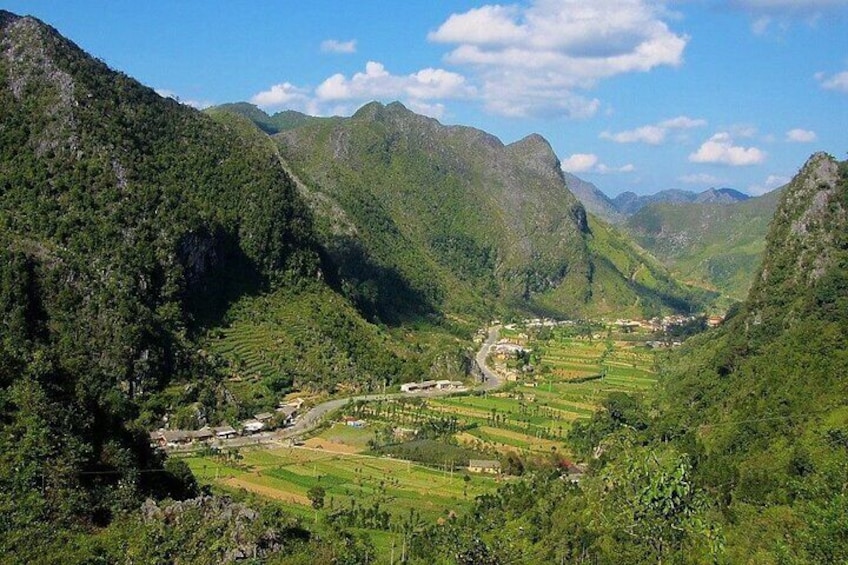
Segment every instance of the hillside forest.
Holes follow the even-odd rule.
[[[848,561],[848,389],[848,162],[816,152],[782,191],[757,202],[708,203],[714,222],[698,235],[689,230],[693,208],[649,204],[616,225],[592,213],[575,196],[548,141],[534,133],[510,145],[471,127],[446,126],[397,104],[370,103],[348,118],[317,118],[289,111],[270,116],[248,103],[229,104],[201,112],[157,93],[90,55],[41,21],[0,10],[0,556],[7,563],[835,563]],[[150,433],[236,425],[260,413],[273,413],[297,399],[306,411],[342,401],[305,432],[272,448],[233,443],[180,453],[152,445]],[[458,393],[405,398],[401,384],[445,382]],[[486,359],[490,325],[508,347]],[[482,384],[478,350],[500,376]],[[740,223],[755,225],[742,239],[731,237]],[[706,329],[706,315],[719,312],[720,326]],[[347,454],[324,449],[346,444]]]

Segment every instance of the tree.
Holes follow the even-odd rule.
[[[311,502],[311,504],[315,511],[315,521],[317,524],[318,516],[318,512],[324,505],[324,501],[326,493],[325,489],[319,485],[316,485],[307,490],[307,496]]]
[[[324,507],[324,501],[326,493],[325,489],[319,485],[317,485],[310,488],[307,492],[307,496],[311,502],[312,507],[317,511]]]
[[[593,496],[599,496],[598,504],[602,518],[600,530],[621,544],[630,546],[641,561],[662,562],[685,547],[706,553],[714,559],[722,550],[722,537],[716,526],[707,519],[708,505],[703,493],[696,489],[692,480],[692,469],[688,455],[669,450],[662,452],[630,449],[627,456],[608,466],[593,489]]]

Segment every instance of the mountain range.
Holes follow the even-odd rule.
[[[627,218],[637,213],[642,209],[652,204],[666,203],[675,204],[731,204],[748,200],[751,196],[730,188],[710,188],[701,192],[695,192],[678,189],[669,189],[646,195],[640,195],[627,191],[610,198],[593,184],[582,179],[571,173],[563,172],[569,189],[584,205],[589,212],[613,224],[619,224],[625,222]]]
[[[567,188],[559,163],[548,142],[536,134],[508,145],[478,129],[443,125],[435,120],[414,114],[400,104],[369,103],[349,118],[310,118],[290,112],[263,117],[258,109],[241,104],[212,110],[238,113],[254,121],[264,132],[274,123],[279,131],[272,136],[312,207],[322,229],[324,245],[340,269],[337,275],[359,303],[363,297],[376,296],[375,304],[387,304],[399,294],[394,283],[390,292],[377,273],[364,272],[362,261],[351,262],[344,256],[352,250],[370,257],[378,268],[402,277],[405,287],[438,308],[470,312],[496,311],[503,306],[569,316],[583,313],[621,311],[642,314],[668,308],[686,308],[696,294],[675,282],[657,262],[622,238],[609,225],[587,221],[585,210]]]
[[[679,274],[737,297],[750,282],[746,298],[729,309],[725,323],[663,356],[657,402],[645,407],[640,399],[617,397],[574,433],[592,460],[580,484],[549,477],[510,482],[495,496],[481,499],[462,536],[451,538],[453,517],[429,533],[466,546],[468,562],[503,562],[514,548],[497,538],[509,531],[543,555],[556,545],[576,560],[607,562],[739,561],[831,563],[848,560],[846,373],[848,369],[848,163],[815,153],[784,190],[749,200],[723,189],[680,204],[649,203],[616,227],[592,215],[574,195],[548,142],[534,134],[509,145],[478,129],[445,125],[395,104],[368,103],[350,118],[315,118],[289,111],[271,116],[243,102],[200,112],[170,100],[96,60],[41,21],[0,11],[0,408],[0,552],[14,562],[174,561],[182,550],[174,533],[205,531],[209,521],[182,522],[174,515],[136,517],[145,498],[189,498],[200,493],[185,463],[151,451],[147,431],[166,422],[188,427],[241,419],[274,406],[292,388],[320,393],[367,389],[429,376],[466,374],[472,331],[494,316],[513,318],[541,313],[565,317],[641,316],[698,310],[716,295],[685,285],[646,250],[651,250]],[[273,510],[234,536],[256,540],[256,551],[300,551],[300,562],[310,562],[309,548],[331,544]],[[205,497],[185,507],[223,505],[222,512],[256,518],[252,510]],[[228,540],[196,544],[212,555]],[[338,548],[352,541],[339,532]]]
[[[203,114],[155,92],[93,58],[44,23],[2,11],[0,15],[0,310],[0,406],[3,410],[0,476],[4,493],[28,493],[36,481],[48,495],[3,523],[31,524],[43,519],[96,521],[116,510],[118,491],[131,498],[161,488],[153,474],[136,474],[134,469],[162,469],[141,434],[168,414],[190,425],[238,418],[272,406],[294,386],[325,390],[412,379],[444,368],[462,375],[468,336],[488,315],[543,311],[575,316],[621,308],[634,314],[693,309],[690,293],[654,261],[609,228],[589,221],[582,205],[566,190],[557,160],[546,141],[535,135],[508,146],[478,129],[445,126],[395,105],[370,104],[348,119],[315,119],[287,112],[265,127],[225,108]],[[425,347],[407,335],[423,325],[433,328]],[[76,480],[80,473],[98,473],[94,482]],[[229,375],[248,386],[226,384]],[[387,330],[408,327],[395,338]]]
[[[619,227],[643,248],[658,259],[680,279],[692,284],[717,291],[723,296],[715,305],[720,310],[745,297],[762,256],[767,229],[782,192],[780,188],[759,197],[751,197],[729,188],[711,189],[698,193],[675,189],[661,191],[655,194],[639,196],[631,192],[625,192],[611,199],[593,185],[569,173],[564,173],[568,186],[589,212]]]

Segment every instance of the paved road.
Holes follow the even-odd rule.
[[[371,394],[327,401],[314,407],[297,419],[296,423],[292,426],[279,431],[274,434],[277,439],[285,439],[303,435],[316,428],[327,414],[340,408],[349,402],[360,401],[373,401],[397,398],[435,397],[452,395],[455,391],[434,391],[411,393]],[[498,338],[500,326],[490,327],[488,336],[476,354],[476,360],[484,376],[483,381],[474,389],[489,391],[499,388],[505,380],[487,366],[486,361],[491,348]]]
[[[326,401],[312,408],[298,418],[294,424],[290,427],[270,432],[264,432],[248,436],[216,441],[214,445],[226,447],[240,447],[260,444],[295,438],[304,435],[318,427],[326,415],[339,409],[349,402],[360,401],[373,401],[397,398],[426,398],[444,396],[448,396],[457,392],[445,390],[441,391],[434,390],[429,392],[377,394],[370,394]],[[500,326],[494,326],[489,329],[488,336],[478,351],[475,358],[483,375],[481,383],[473,389],[477,390],[490,391],[498,388],[503,385],[504,379],[488,367],[486,360],[491,348],[498,338]]]
[[[494,326],[489,329],[489,333],[487,338],[476,355],[476,361],[484,376],[482,383],[476,388],[479,390],[493,390],[498,388],[503,385],[505,379],[489,368],[486,361],[492,347],[498,338],[500,326]]]

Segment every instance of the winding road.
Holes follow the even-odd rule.
[[[400,398],[428,398],[454,395],[457,391],[441,390],[434,390],[425,392],[408,393],[368,394],[330,400],[315,406],[299,417],[292,426],[271,432],[263,432],[248,436],[222,440],[216,440],[215,445],[222,447],[239,447],[278,442],[284,440],[292,440],[308,433],[317,428],[328,414],[341,408],[348,403],[358,401],[373,401]],[[495,390],[503,385],[504,379],[494,371],[490,369],[486,363],[487,358],[492,347],[498,339],[500,326],[494,326],[488,329],[488,335],[475,356],[476,363],[481,373],[480,382],[473,390],[486,391]]]
[[[288,439],[303,435],[315,429],[327,414],[339,409],[349,402],[360,401],[373,401],[400,398],[432,397],[447,396],[457,393],[454,391],[431,391],[427,392],[378,394],[370,394],[331,400],[317,405],[297,419],[294,425],[271,434],[274,439]],[[494,326],[489,329],[487,338],[482,344],[475,357],[478,366],[483,374],[481,382],[475,389],[485,391],[495,390],[501,386],[505,380],[487,366],[486,361],[491,348],[498,338],[500,326]]]

